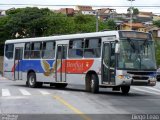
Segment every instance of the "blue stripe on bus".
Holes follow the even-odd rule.
[[[44,73],[45,72],[42,66],[41,61],[42,60],[21,60],[17,66],[16,64],[16,69],[15,69],[17,72],[19,67],[19,72],[20,71],[25,72],[32,69],[33,70],[40,73]],[[44,60],[47,61],[47,62],[50,66],[50,68],[53,67],[53,64],[55,60]],[[18,66],[20,65],[21,67]]]

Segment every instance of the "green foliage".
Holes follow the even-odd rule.
[[[107,29],[111,30],[115,30],[116,28],[116,24],[113,19],[108,19],[106,22]]]
[[[4,40],[9,39],[13,39],[31,37],[37,37],[54,35],[67,34],[78,33],[91,32],[95,32],[96,30],[96,16],[87,15],[83,15],[79,14],[72,17],[67,17],[66,15],[62,14],[55,13],[46,8],[41,9],[34,7],[32,8],[28,7],[26,8],[21,8],[9,10],[6,12],[7,16],[3,17],[0,18],[0,39],[4,44]],[[110,20],[106,22],[100,21],[99,19],[99,31],[106,29],[106,28],[111,30],[115,29],[115,25],[114,21]]]
[[[130,15],[131,14],[131,10],[133,10],[133,15],[135,15],[139,14],[139,9],[138,8],[130,7],[127,9],[127,11]]]
[[[153,24],[157,26],[158,27],[160,27],[160,20],[156,20],[158,21],[153,21]]]
[[[156,53],[156,57],[157,65],[159,68],[160,64],[160,41],[158,40],[156,40],[155,43]]]

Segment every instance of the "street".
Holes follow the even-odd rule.
[[[9,114],[16,114],[25,115],[20,117],[20,118],[24,119],[26,114],[40,114],[39,118],[43,118],[43,115],[50,116],[48,115],[57,115],[55,119],[62,119],[66,118],[66,115],[70,115],[68,119],[74,118],[82,120],[99,119],[98,116],[103,120],[106,116],[112,118],[118,117],[118,119],[133,119],[133,114],[158,114],[160,110],[160,84],[158,81],[156,87],[132,86],[130,91],[128,95],[124,95],[120,92],[114,92],[109,88],[101,88],[99,93],[97,94],[88,93],[84,91],[84,86],[73,85],[69,85],[64,89],[57,89],[53,87],[49,87],[48,85],[45,85],[41,88],[30,88],[25,86],[25,81],[13,81],[5,79],[0,79],[0,114],[4,115]],[[25,120],[33,118],[28,116]],[[120,116],[125,115],[127,116]],[[65,115],[64,116],[59,115]]]

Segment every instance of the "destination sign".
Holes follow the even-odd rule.
[[[146,39],[150,39],[151,41],[151,34],[141,32],[131,31],[120,31],[119,35],[120,33],[120,38],[133,38]]]

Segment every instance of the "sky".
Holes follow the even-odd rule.
[[[124,13],[127,12],[127,8],[126,7],[114,7],[114,6],[131,6],[131,2],[127,0],[0,0],[0,8],[2,11],[3,9],[9,9],[9,8],[15,7],[15,8],[19,8],[19,7],[26,7],[27,6],[3,5],[3,4],[30,4],[28,7],[37,7],[36,5],[31,5],[31,4],[40,4],[40,5],[62,5],[62,6],[49,6],[50,9],[59,9],[59,8],[64,8],[67,7],[67,6],[63,6],[63,5],[89,5],[89,6],[102,6],[104,8],[104,6],[112,6],[112,8],[115,8],[118,13],[122,13],[122,12]],[[139,10],[141,11],[153,12],[153,13],[160,14],[160,0],[136,0],[132,2],[132,4],[133,6],[158,6],[158,7],[138,7]],[[68,6],[68,7],[72,7],[75,8],[74,6]],[[96,9],[96,7],[93,8],[93,9]],[[42,6],[38,6],[38,7],[42,7]],[[47,7],[47,6],[43,6],[43,7]]]

